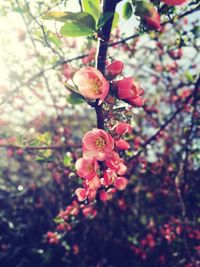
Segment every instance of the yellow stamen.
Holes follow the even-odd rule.
[[[102,137],[98,137],[96,140],[95,144],[96,144],[97,149],[101,149],[105,147],[106,142],[105,141]]]
[[[91,90],[92,90],[97,94],[101,94],[102,92],[102,82],[97,78],[93,79],[92,77],[91,79],[89,79],[88,83],[90,84]]]

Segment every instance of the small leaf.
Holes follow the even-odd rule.
[[[189,82],[193,82],[194,79],[191,73],[187,71],[185,72],[185,76]]]
[[[81,22],[85,25],[90,25],[92,29],[93,27],[95,30],[95,23],[94,19],[89,13],[85,12],[80,12],[76,13],[70,12],[52,11],[45,13],[45,16],[44,14],[43,19],[50,20],[54,20],[62,22],[68,22],[66,21],[77,22]]]
[[[122,11],[122,15],[125,20],[128,20],[131,16],[133,12],[132,6],[130,2],[126,2],[123,7]]]
[[[59,217],[57,217],[52,220],[57,224],[63,223],[64,221],[64,219]]]
[[[81,104],[85,102],[84,98],[79,94],[75,93],[70,93],[72,94],[69,94],[67,98],[67,102],[73,105]]]
[[[50,132],[46,132],[43,134],[45,139],[46,144],[50,145],[52,140],[52,133]]]
[[[96,28],[96,24],[94,19],[93,16],[85,12],[80,12],[76,13],[70,12],[51,11],[46,13],[43,17],[43,19],[60,21],[61,22],[65,22],[64,26],[61,28],[60,33],[65,36],[75,37],[84,36],[88,36],[93,34]]]
[[[90,28],[84,26],[80,24],[71,22],[67,22],[64,24],[65,25],[61,27],[60,32],[63,36],[75,37],[88,36],[93,34],[94,32],[94,30]]]
[[[82,3],[83,11],[89,13],[91,15],[92,15],[96,22],[98,21],[100,14],[100,0],[82,0],[81,3]]]
[[[37,157],[35,160],[40,163],[52,162],[52,159],[49,158]]]
[[[65,166],[69,166],[71,164],[72,160],[72,156],[67,154],[66,154],[63,159],[63,162]]]

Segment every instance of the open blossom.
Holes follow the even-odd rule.
[[[174,6],[179,5],[181,5],[187,2],[187,0],[163,0],[161,1],[168,5]]]
[[[127,123],[123,122],[121,122],[117,123],[116,125],[113,125],[115,126],[111,129],[114,130],[116,134],[121,135],[128,133],[130,133],[132,129],[131,125]]]
[[[100,129],[94,129],[91,131],[87,132],[84,136],[82,140],[83,146],[83,156],[90,159],[94,158],[99,161],[103,161],[109,156],[112,151],[114,147],[114,141],[110,134]]]
[[[77,87],[80,93],[81,94],[85,97],[89,99],[99,99],[99,105],[102,103],[107,96],[109,91],[109,84],[101,72],[93,67],[86,67],[77,71],[73,77],[73,81],[74,83]]]
[[[114,61],[114,62],[108,65],[106,69],[107,69],[108,75],[115,76],[119,75],[119,73],[120,75],[122,71],[124,66],[123,62],[119,61]]]
[[[123,100],[125,100],[132,105],[141,106],[142,106],[144,101],[141,96],[144,92],[140,85],[136,82],[135,82],[133,78],[125,78],[121,80],[120,79],[117,83],[118,89],[118,97]]]
[[[77,160],[75,165],[77,172],[78,176],[82,177],[80,178],[92,179],[96,174],[96,172],[99,167],[97,162],[96,159],[89,159],[81,158]]]

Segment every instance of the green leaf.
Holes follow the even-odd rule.
[[[67,98],[67,102],[73,105],[81,104],[85,102],[84,98],[79,94],[75,93],[70,93],[72,94],[69,94]]]
[[[65,12],[59,11],[49,11],[48,13],[47,11],[43,17],[43,19],[48,20],[54,20],[62,22],[66,22],[64,21],[71,19],[75,19],[78,13],[79,15],[80,13]],[[73,16],[74,14],[74,18]]]
[[[45,132],[44,134],[38,133],[37,132],[36,138],[38,141],[47,145],[50,145],[52,140],[52,133],[50,132]]]
[[[76,13],[70,12],[52,11],[45,13],[45,16],[44,14],[43,19],[50,20],[54,20],[62,22],[69,22],[79,23],[83,23],[83,25],[87,25],[90,28],[95,29],[95,21],[93,17],[89,13],[85,12],[80,12]]]
[[[59,217],[57,217],[52,220],[57,224],[63,223],[64,221],[64,219]]]
[[[103,27],[112,16],[113,16],[113,12],[106,12],[106,13],[101,15],[98,22],[97,27],[98,29]]]
[[[189,82],[193,82],[194,79],[191,73],[187,71],[185,72],[185,76]]]
[[[125,20],[128,20],[131,16],[133,12],[132,6],[130,2],[126,2],[123,7],[122,11],[122,15]]]
[[[40,163],[52,162],[52,159],[50,158],[37,157],[35,160]]]
[[[63,163],[65,166],[69,166],[72,162],[72,156],[67,154],[65,156],[64,154]]]
[[[112,24],[112,30],[117,27],[119,20],[120,17],[118,12],[115,12]]]
[[[100,14],[100,0],[82,0],[81,3],[82,3],[83,11],[89,13],[91,15],[92,15],[96,22],[98,21]]]
[[[59,16],[58,14],[48,15],[50,19],[53,15],[54,19],[64,22],[66,23],[61,27],[60,33],[65,36],[75,37],[84,36],[88,36],[93,34],[96,28],[95,25],[95,21],[93,17],[89,14],[85,12],[74,13],[70,12],[62,12],[60,13],[65,13],[65,15],[63,14]]]
[[[82,25],[77,23],[67,22],[64,24],[65,25],[61,27],[60,32],[63,36],[75,37],[88,36],[93,34],[94,32],[95,31],[90,28],[86,27],[85,27]]]

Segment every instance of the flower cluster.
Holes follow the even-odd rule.
[[[107,64],[105,77],[101,72],[93,67],[88,66],[81,69],[76,72],[73,77],[73,81],[79,92],[82,96],[89,100],[94,100],[99,99],[98,105],[101,105],[106,99],[109,93],[112,97],[113,94],[119,99],[133,106],[141,106],[144,104],[144,100],[142,96],[144,92],[139,83],[138,83],[131,77],[124,78],[119,80],[113,80],[122,73],[124,65],[121,61],[115,61],[108,65]],[[112,90],[113,86],[116,89]],[[108,80],[110,80],[110,85],[108,81]]]
[[[98,199],[103,202],[110,200],[117,191],[121,191],[125,189],[128,183],[126,177],[127,167],[124,161],[120,156],[120,152],[130,149],[129,143],[123,137],[132,131],[131,125],[125,122],[119,122],[113,126],[109,125],[109,132],[102,129],[94,129],[86,133],[82,139],[82,157],[77,160],[75,164],[75,168],[78,176],[82,179],[82,187],[76,188],[75,193],[76,199],[57,215],[58,224],[56,233],[48,233],[47,238],[49,243],[56,244],[57,240],[61,238],[60,232],[67,232],[71,231],[72,227],[76,222],[75,218],[79,215],[85,217],[94,218],[97,213],[95,206],[95,200]],[[81,94],[87,101],[96,101],[100,106],[104,101],[110,104],[110,99],[119,99],[133,106],[142,106],[144,102],[142,97],[143,91],[139,84],[131,77],[125,78],[121,75],[123,70],[124,64],[120,61],[115,61],[106,66],[105,74],[103,75],[100,71],[93,67],[89,66],[82,68],[75,72],[72,79],[75,86],[74,90]],[[126,210],[126,204],[122,198],[118,205],[122,210]],[[120,76],[123,78],[116,78]]]
[[[126,188],[128,181],[124,176],[126,174],[127,168],[122,158],[120,158],[118,151],[123,150],[129,149],[129,145],[124,139],[120,138],[125,134],[131,131],[131,126],[127,123],[123,123],[119,122],[112,128],[114,139],[110,134],[105,131],[101,129],[94,129],[86,133],[83,137],[82,141],[82,145],[83,157],[78,159],[75,165],[77,172],[78,176],[83,179],[83,187],[76,189],[75,193],[79,201],[83,201],[88,200],[89,202],[94,200],[98,194],[99,198],[104,202],[112,198],[112,195],[118,190],[123,190]],[[99,169],[101,164],[101,170]]]

